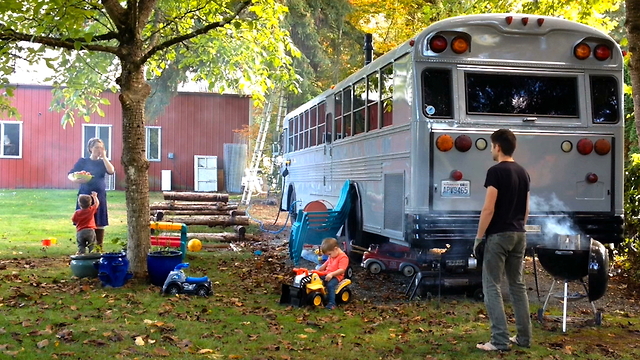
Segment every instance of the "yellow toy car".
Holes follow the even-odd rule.
[[[292,285],[282,284],[282,292],[280,300],[280,304],[287,305],[302,306],[311,305],[317,307],[325,305],[326,301],[327,290],[321,277],[325,274],[315,270],[311,271],[301,268],[294,268],[295,277]],[[336,288],[336,299],[337,303],[347,303],[352,299],[351,284],[351,280],[345,277]]]

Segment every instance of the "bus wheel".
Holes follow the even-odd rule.
[[[287,199],[288,203],[287,207],[291,220],[291,224],[295,223],[295,222],[297,218],[297,212],[298,204],[296,201],[296,194],[295,189],[291,184],[288,191],[288,195]]]
[[[362,216],[362,209],[361,202],[358,190],[357,183],[352,183],[349,190],[351,193],[351,208],[347,217],[345,225],[345,233],[347,240],[352,242],[355,245],[363,247],[368,247],[369,244],[364,243]]]

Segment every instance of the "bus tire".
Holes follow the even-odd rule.
[[[345,234],[348,241],[356,245],[364,247],[368,247],[368,244],[364,244],[362,212],[362,207],[359,193],[357,183],[350,183],[351,203],[351,207],[345,223]]]
[[[295,222],[297,218],[297,211],[298,205],[296,201],[296,194],[295,189],[293,185],[289,185],[288,191],[287,194],[287,203],[288,201],[287,207],[286,207],[289,213],[289,215],[291,219],[291,224],[295,223]]]

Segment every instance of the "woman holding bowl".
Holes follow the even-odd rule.
[[[94,190],[97,194],[98,198],[100,204],[95,215],[96,231],[96,242],[98,251],[102,251],[104,236],[104,227],[108,225],[108,219],[105,178],[106,174],[114,174],[115,168],[107,158],[104,144],[102,140],[98,138],[93,138],[88,141],[87,146],[91,156],[84,158],[80,158],[69,172],[68,177],[72,182],[80,184],[78,195],[83,194],[90,195]],[[89,173],[92,177],[76,175],[82,171]],[[79,207],[76,200],[76,211]]]

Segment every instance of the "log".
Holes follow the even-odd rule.
[[[187,225],[206,225],[211,227],[216,226],[248,225],[249,225],[249,218],[246,216],[237,216],[235,217],[219,215],[211,215],[209,216],[172,217],[165,216],[163,220],[169,222],[183,223]]]
[[[210,202],[206,203],[194,203],[174,202],[171,201],[167,202],[155,202],[150,205],[150,210],[207,210],[226,211],[235,210],[238,208],[238,204],[214,203]]]
[[[226,243],[236,241],[241,241],[237,233],[227,232],[220,233],[187,233],[187,239],[198,239],[202,241],[215,242],[222,242]],[[244,234],[244,240],[251,241],[256,241],[260,240],[260,237],[252,234]],[[172,235],[169,233],[162,233],[161,236]]]
[[[164,216],[187,215],[193,216],[196,215],[216,215],[239,216],[246,216],[246,211],[240,210],[151,210],[149,215],[155,216],[159,212],[163,212]]]
[[[178,200],[199,201],[228,202],[229,198],[229,194],[219,193],[211,193],[189,192],[163,192],[163,196],[165,200]]]

